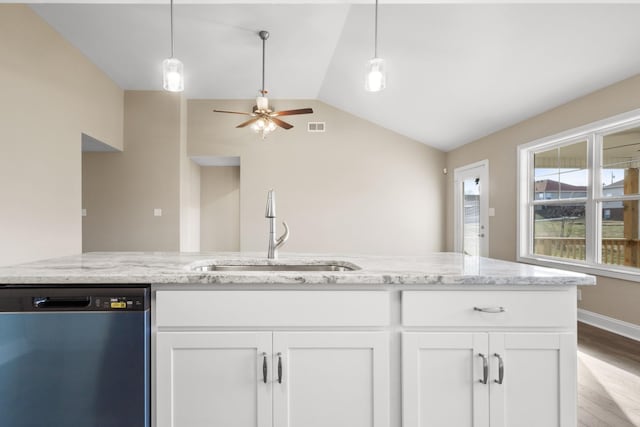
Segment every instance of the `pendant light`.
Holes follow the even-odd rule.
[[[170,14],[171,48],[171,56],[163,61],[162,65],[163,73],[163,87],[166,91],[173,92],[182,92],[184,89],[184,80],[183,65],[181,61],[174,57],[174,42],[173,19],[173,0],[170,1]]]
[[[374,36],[374,56],[367,64],[367,70],[365,82],[365,89],[370,92],[378,92],[382,90],[386,87],[386,78],[385,63],[384,59],[378,57],[377,51],[378,33],[378,0],[375,0],[375,13]]]

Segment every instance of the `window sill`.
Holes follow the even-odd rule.
[[[599,276],[615,278],[629,281],[640,282],[640,268],[628,268],[610,265],[591,265],[583,263],[573,262],[570,260],[565,260],[528,256],[518,256],[518,262],[536,265],[545,267],[554,268],[572,271]]]

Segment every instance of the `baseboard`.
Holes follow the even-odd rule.
[[[578,309],[577,317],[579,321],[608,331],[640,342],[640,326],[603,315],[582,309]]]

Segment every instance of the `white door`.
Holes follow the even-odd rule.
[[[455,225],[454,234],[455,251],[476,256],[489,256],[488,228],[489,198],[488,159],[453,170],[454,172],[454,204],[455,216],[454,221]]]
[[[156,371],[156,427],[200,427],[223,426],[246,427],[270,427],[272,423],[272,390],[271,354],[272,332],[159,332],[157,336]],[[264,376],[266,370],[266,382]]]
[[[445,426],[468,427],[489,427],[489,372],[488,335],[484,333],[402,333],[402,344],[403,427],[438,427]]]
[[[369,332],[317,332],[283,333],[275,332],[273,341],[274,365],[273,393],[274,405],[274,427],[388,427],[390,421],[389,346],[387,333]]]
[[[497,334],[490,334],[491,372],[490,388],[491,416],[491,427],[506,427],[510,426],[527,427],[576,427],[576,340],[575,333],[515,333]],[[502,380],[500,385],[500,359],[502,359]]]

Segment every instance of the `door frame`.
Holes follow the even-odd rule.
[[[480,222],[484,227],[484,236],[480,242],[480,256],[489,257],[489,184],[489,160],[486,159],[463,166],[454,169],[454,189],[453,193],[454,201],[454,252],[462,252],[464,233],[461,232],[461,226],[462,214],[461,210],[462,184],[462,179],[477,169],[481,185],[480,210]],[[484,182],[488,183],[485,185],[482,184]]]

